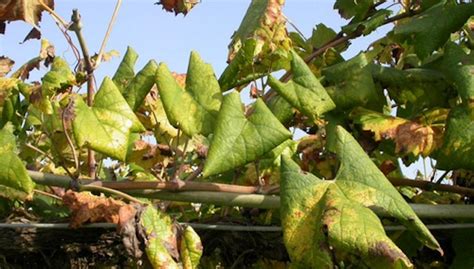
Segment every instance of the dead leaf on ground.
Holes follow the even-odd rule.
[[[127,222],[128,220],[136,215],[136,210],[134,206],[115,199],[100,196],[96,196],[88,192],[76,192],[68,190],[62,198],[65,205],[72,211],[70,225],[73,228],[77,228],[86,223],[106,222],[109,223],[122,224]]]

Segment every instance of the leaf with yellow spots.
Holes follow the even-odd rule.
[[[394,141],[396,146],[395,152],[406,154],[411,153],[415,156],[421,155],[426,156],[430,155],[440,144],[441,130],[438,128],[401,118],[386,115],[362,108],[355,108],[350,115],[354,120],[354,122],[362,125],[362,129],[364,130],[373,132],[375,140],[379,141],[383,139],[390,139]]]
[[[313,175],[301,171],[299,165],[287,157],[282,157],[281,182],[281,211],[285,245],[295,268],[331,268],[335,266],[334,259],[361,267],[374,268],[413,268],[411,262],[395,244],[385,235],[382,224],[370,209],[375,207],[396,219],[414,233],[421,242],[430,248],[442,251],[438,243],[402,197],[365,153],[355,139],[341,127],[337,127],[336,134],[336,154],[340,160],[340,167],[335,180],[331,181],[324,181]]]
[[[289,67],[291,40],[287,34],[286,25],[286,19],[282,11],[285,0],[253,0],[250,5],[238,29],[232,37],[232,40],[229,46],[228,62],[230,63],[219,79],[222,90],[225,91],[237,86],[242,86],[253,80],[257,77],[262,76],[269,72]]]

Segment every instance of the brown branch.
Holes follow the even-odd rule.
[[[416,180],[400,178],[391,178],[390,176],[389,181],[395,186],[408,186],[415,187],[426,190],[435,190],[448,192],[461,194],[463,195],[470,196],[474,197],[474,189],[469,188],[465,187],[448,185],[442,184],[438,184],[428,181]]]
[[[93,75],[94,69],[92,65],[90,56],[86,42],[82,33],[82,24],[80,15],[77,9],[74,9],[71,19],[72,23],[69,29],[75,32],[79,42],[83,55],[85,65],[85,69],[87,74],[87,102],[88,106],[92,106],[93,102],[95,89],[94,88],[94,79]],[[94,150],[88,149],[88,163],[89,177],[94,178],[96,177],[96,163]]]

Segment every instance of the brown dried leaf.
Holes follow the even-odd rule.
[[[88,192],[76,192],[68,190],[62,198],[64,203],[72,212],[72,216],[70,222],[70,226],[73,228],[77,228],[86,223],[105,222],[119,224],[127,223],[130,218],[136,216],[136,211],[135,207],[118,200],[115,200],[111,198],[96,196]]]
[[[145,141],[141,140],[137,140],[134,144],[132,151],[128,154],[127,159],[128,162],[133,162],[145,169],[150,169],[158,163],[163,161],[164,157],[160,154],[160,150],[158,149],[157,145],[153,145]]]
[[[197,0],[161,0],[158,2],[154,4],[162,5],[165,10],[169,12],[175,12],[175,15],[182,13],[185,15],[197,4],[200,2]]]
[[[11,69],[15,62],[9,58],[4,56],[0,56],[0,77],[3,77],[11,71]]]
[[[36,27],[41,19],[41,13],[45,10],[42,4],[39,0],[4,0],[0,2],[0,22],[4,21],[8,22],[12,21],[21,20],[26,22]],[[48,6],[52,9],[54,9],[54,0],[42,0],[43,3]]]

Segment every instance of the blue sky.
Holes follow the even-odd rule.
[[[128,45],[132,47],[141,55],[135,69],[139,70],[149,59],[154,59],[158,62],[166,62],[170,69],[179,73],[186,73],[190,50],[196,50],[205,61],[212,64],[218,77],[226,66],[227,50],[231,35],[239,26],[251,0],[203,0],[185,17],[164,12],[160,6],[154,5],[155,0],[123,0],[123,4],[107,46],[106,50],[118,50],[122,57]],[[74,8],[79,9],[84,23],[84,33],[91,54],[98,52],[116,2],[115,0],[61,0],[57,0],[55,9],[58,14],[68,21]],[[285,14],[308,38],[316,24],[323,23],[337,31],[346,23],[333,8],[334,0],[288,0],[284,8]],[[16,61],[14,69],[38,54],[40,44],[39,40],[30,40],[23,44],[19,44],[32,27],[22,22],[14,22],[7,25],[6,34],[0,37],[0,55],[5,55]],[[43,37],[51,41],[56,47],[56,55],[65,58],[71,65],[75,65],[75,58],[64,37],[48,14],[44,14],[41,25]],[[356,39],[344,56],[349,58],[366,49],[372,41],[384,35],[391,26],[385,26],[368,36]],[[104,76],[112,76],[120,62],[120,58],[115,58],[111,61],[103,63],[96,72],[96,80],[99,85]],[[46,70],[43,66],[41,71],[36,71],[32,74],[31,79],[38,79]],[[418,164],[406,171],[412,177],[422,165]],[[75,36],[71,32],[71,36],[76,43]],[[295,30],[288,25],[290,32]]]
[[[164,12],[160,6],[154,5],[155,0],[124,0],[118,18],[107,46],[107,50],[115,49],[123,55],[128,45],[132,46],[140,55],[137,66],[141,67],[150,59],[166,62],[172,70],[182,73],[186,71],[189,54],[191,50],[197,50],[204,60],[212,64],[218,76],[226,66],[227,47],[232,34],[238,27],[250,2],[249,0],[204,0],[185,17]],[[73,8],[78,8],[82,16],[84,27],[84,34],[92,54],[98,51],[115,5],[115,0],[102,0],[98,1],[86,0],[76,1],[70,0],[56,1],[56,12],[69,21]],[[312,28],[319,23],[323,23],[339,31],[341,26],[346,23],[332,7],[335,1],[323,0],[314,1],[304,0],[288,0],[285,6],[284,13],[308,38],[311,34]],[[0,37],[0,55],[6,55],[16,61],[16,67],[37,55],[39,48],[39,41],[33,39],[23,44],[19,44],[30,29],[30,25],[20,22],[14,22],[7,25],[6,35]],[[65,58],[71,65],[75,64],[75,59],[62,34],[48,14],[44,14],[41,25],[43,37],[51,41],[56,47],[56,54]],[[356,40],[345,56],[350,57],[367,48],[369,43],[383,34],[383,29],[369,37]],[[104,63],[96,73],[97,81],[101,81],[104,75],[112,76],[121,59],[115,58],[110,62]],[[71,33],[74,41],[75,36]]]

